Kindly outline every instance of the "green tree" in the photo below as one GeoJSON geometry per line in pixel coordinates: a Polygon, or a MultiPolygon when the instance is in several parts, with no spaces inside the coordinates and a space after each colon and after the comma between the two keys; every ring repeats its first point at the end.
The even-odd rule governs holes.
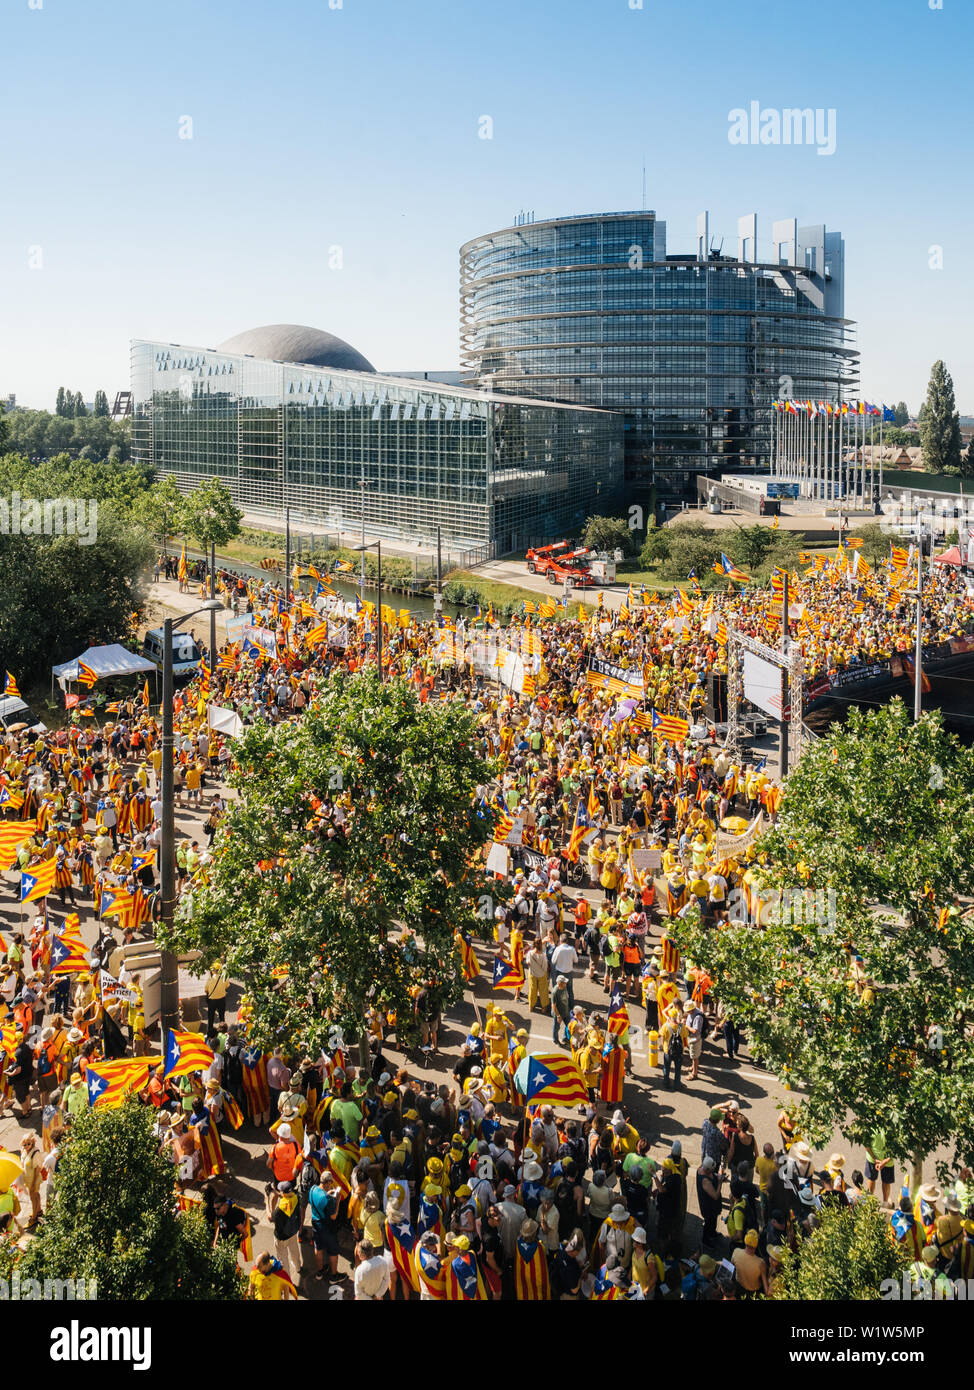
{"type": "Polygon", "coordinates": [[[956,410],[953,381],[941,359],[933,364],[920,429],[924,469],[929,472],[956,475],[961,471],[961,459],[959,414],[956,410]]]}
{"type": "Polygon", "coordinates": [[[361,1040],[368,1005],[395,1009],[402,1021],[411,1018],[411,974],[395,932],[400,925],[416,933],[416,972],[443,980],[447,1000],[457,996],[462,985],[453,932],[492,918],[489,880],[469,865],[490,836],[490,820],[476,815],[475,790],[489,775],[475,718],[456,704],[420,703],[413,685],[399,679],[381,685],[374,670],[351,677],[335,675],[299,723],[255,723],[235,746],[234,799],[220,828],[215,859],[193,897],[192,912],[176,919],[172,943],[177,949],[200,949],[203,963],[220,957],[230,975],[243,981],[254,1003],[254,1036],[264,1046],[286,1038],[312,1051],[327,1045],[334,1026],[361,1040]],[[350,833],[334,832],[314,819],[315,798],[347,797],[350,833]],[[282,979],[274,967],[287,967],[282,979]]]}
{"type": "Polygon", "coordinates": [[[96,1281],[98,1300],[226,1301],[244,1298],[245,1286],[236,1266],[236,1250],[222,1243],[214,1250],[204,1220],[198,1213],[177,1213],[172,1161],[160,1154],[152,1130],[154,1112],[132,1100],[117,1108],[83,1112],[73,1127],[58,1164],[55,1197],[38,1232],[22,1254],[8,1244],[0,1248],[0,1270],[8,1279],[15,1265],[21,1279],[96,1281]]]}
{"type": "Polygon", "coordinates": [[[208,552],[211,544],[215,544],[218,549],[239,534],[243,514],[233,501],[229,488],[222,480],[213,479],[197,487],[186,499],[182,520],[183,527],[195,540],[204,552],[208,552]]]}
{"type": "Polygon", "coordinates": [[[582,544],[594,551],[606,551],[611,554],[616,548],[621,549],[625,557],[635,552],[633,535],[625,519],[601,516],[592,516],[586,520],[582,533],[582,544]]]}
{"type": "Polygon", "coordinates": [[[910,416],[909,411],[905,402],[900,400],[894,408],[894,424],[898,427],[903,428],[908,424],[910,416]]]}
{"type": "Polygon", "coordinates": [[[67,401],[65,389],[63,386],[59,386],[57,392],[55,414],[60,417],[65,417],[68,412],[66,407],[67,401]]]}
{"type": "Polygon", "coordinates": [[[939,712],[912,722],[901,699],[866,714],[852,707],[847,723],[807,750],[790,777],[776,827],[762,840],[764,887],[782,893],[783,911],[764,929],[735,924],[714,934],[692,923],[682,930],[689,955],[711,969],[728,1010],[749,1032],[753,1052],[805,1090],[800,1106],[802,1132],[814,1143],[826,1142],[835,1126],[853,1143],[864,1145],[875,1128],[886,1130],[891,1157],[912,1163],[917,1183],[925,1157],[944,1146],[969,1165],[974,1157],[974,921],[953,912],[941,930],[938,913],[974,889],[974,752],[943,732],[939,712]],[[849,971],[852,950],[860,956],[869,988],[857,995],[849,971]],[[820,895],[812,902],[800,896],[806,889],[820,895]]]}
{"type": "Polygon", "coordinates": [[[88,411],[84,401],[82,393],[79,390],[74,397],[74,408],[73,412],[75,419],[80,418],[87,417],[88,411]]]}
{"type": "Polygon", "coordinates": [[[100,389],[95,392],[93,411],[93,416],[104,417],[109,417],[109,408],[107,396],[104,390],[100,389]]]}
{"type": "Polygon", "coordinates": [[[643,568],[647,568],[669,557],[671,529],[657,525],[653,519],[648,526],[646,537],[640,552],[639,561],[643,568]]]}
{"type": "Polygon", "coordinates": [[[168,538],[183,531],[186,508],[186,500],[180,492],[173,478],[169,474],[156,483],[136,500],[133,510],[136,519],[163,550],[167,549],[168,538]]]}
{"type": "Polygon", "coordinates": [[[768,559],[775,546],[776,532],[768,525],[754,524],[750,526],[736,528],[726,536],[726,549],[730,556],[743,569],[748,572],[760,568],[768,559]]]}
{"type": "Polygon", "coordinates": [[[861,553],[870,565],[878,564],[888,559],[890,554],[890,537],[879,524],[870,523],[856,527],[855,531],[850,534],[850,538],[857,537],[861,538],[863,542],[861,553]]]}
{"type": "MultiPolygon", "coordinates": [[[[23,501],[61,498],[80,499],[86,504],[77,516],[73,534],[32,534],[44,521],[31,517],[31,533],[5,536],[0,551],[0,661],[26,680],[49,672],[49,665],[75,656],[93,643],[128,641],[131,613],[141,609],[153,548],[146,535],[130,521],[133,497],[151,482],[151,470],[60,457],[35,465],[14,454],[0,459],[0,497],[19,492],[23,501]],[[92,513],[88,500],[97,502],[97,513],[92,513]]],[[[70,430],[72,422],[53,419],[70,430]]]]}
{"type": "Polygon", "coordinates": [[[709,586],[714,572],[714,565],[720,554],[724,541],[721,535],[694,518],[686,518],[675,523],[667,529],[669,537],[667,554],[661,566],[661,574],[668,579],[685,580],[694,570],[702,586],[709,586]]]}
{"type": "Polygon", "coordinates": [[[782,1264],[782,1274],[771,1294],[773,1298],[788,1301],[875,1301],[884,1297],[883,1281],[894,1280],[897,1288],[908,1262],[902,1248],[891,1237],[890,1217],[873,1198],[865,1197],[849,1208],[830,1207],[823,1210],[820,1223],[796,1253],[786,1246],[782,1264]]]}

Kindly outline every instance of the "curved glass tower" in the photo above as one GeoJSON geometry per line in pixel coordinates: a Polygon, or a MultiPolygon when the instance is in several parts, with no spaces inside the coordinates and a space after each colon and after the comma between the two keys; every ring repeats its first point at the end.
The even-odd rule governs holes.
{"type": "Polygon", "coordinates": [[[843,317],[844,243],[823,226],[799,227],[795,221],[775,222],[767,259],[757,260],[757,218],[741,218],[735,258],[711,247],[707,214],[700,215],[696,251],[667,256],[665,223],[646,210],[528,222],[470,240],[461,248],[461,362],[482,389],[612,409],[625,415],[626,480],[630,497],[671,501],[695,495],[695,476],[769,467],[770,403],[776,396],[842,401],[858,387],[858,357],[852,324],[843,317]]]}

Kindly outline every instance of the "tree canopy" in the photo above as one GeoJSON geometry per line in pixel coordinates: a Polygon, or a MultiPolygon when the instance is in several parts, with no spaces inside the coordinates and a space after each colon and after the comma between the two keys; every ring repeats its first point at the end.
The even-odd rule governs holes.
{"type": "Polygon", "coordinates": [[[586,520],[582,533],[582,544],[592,550],[612,552],[616,548],[620,548],[625,556],[631,555],[635,548],[632,533],[625,519],[601,516],[592,516],[586,520]]]}
{"type": "Polygon", "coordinates": [[[816,902],[799,899],[766,926],[732,925],[715,932],[690,921],[677,930],[689,955],[713,972],[719,996],[748,1032],[753,1053],[806,1092],[799,1106],[801,1130],[814,1142],[825,1142],[835,1126],[853,1143],[866,1144],[876,1128],[885,1131],[891,1156],[918,1166],[938,1149],[949,1148],[962,1163],[974,1164],[974,922],[954,907],[955,897],[974,892],[974,752],[943,732],[937,712],[912,722],[901,700],[866,714],[852,709],[847,723],[807,750],[789,778],[776,827],[759,842],[764,887],[785,893],[816,890],[816,902]]]}
{"type": "Polygon", "coordinates": [[[0,1273],[9,1279],[15,1265],[21,1279],[96,1281],[98,1300],[222,1301],[244,1297],[245,1287],[237,1269],[235,1249],[221,1243],[215,1250],[201,1214],[177,1213],[173,1163],[160,1153],[152,1129],[155,1111],[132,1100],[117,1108],[85,1111],[74,1121],[70,1138],[65,1141],[57,1169],[55,1196],[37,1233],[22,1254],[10,1245],[0,1246],[0,1273]]]}
{"type": "Polygon", "coordinates": [[[920,424],[920,437],[923,450],[923,462],[925,470],[935,473],[957,474],[962,471],[962,465],[959,414],[956,410],[953,381],[942,360],[937,360],[932,368],[920,424]]]}
{"type": "Polygon", "coordinates": [[[141,609],[153,547],[143,532],[130,523],[132,504],[151,477],[151,470],[114,462],[100,464],[58,457],[35,466],[15,454],[0,459],[0,495],[13,508],[15,494],[19,494],[22,509],[31,500],[69,499],[80,504],[73,533],[62,525],[57,535],[52,511],[50,534],[6,534],[0,547],[0,665],[25,681],[47,673],[51,664],[73,657],[90,645],[129,639],[132,613],[141,609]]]}
{"type": "Polygon", "coordinates": [[[802,1241],[796,1252],[785,1246],[781,1275],[772,1288],[772,1298],[788,1301],[876,1301],[883,1297],[883,1282],[890,1279],[898,1281],[908,1262],[904,1250],[891,1238],[889,1217],[872,1197],[863,1197],[851,1207],[826,1207],[810,1237],[802,1241]]]}
{"type": "Polygon", "coordinates": [[[211,545],[222,546],[239,534],[243,514],[233,501],[230,490],[221,479],[212,479],[193,490],[185,499],[181,520],[182,526],[197,542],[202,549],[208,552],[211,545]]]}
{"type": "Polygon", "coordinates": [[[220,957],[229,974],[243,981],[254,1005],[253,1036],[264,1046],[285,1039],[299,1041],[310,1051],[328,1045],[336,1025],[349,1038],[360,1036],[369,1005],[396,1010],[402,1020],[412,1012],[410,985],[428,974],[445,981],[446,998],[462,987],[453,932],[475,926],[478,902],[489,883],[470,861],[490,837],[490,819],[477,813],[475,792],[489,777],[474,717],[452,703],[421,703],[412,684],[398,679],[383,685],[371,670],[351,677],[336,673],[299,722],[255,723],[236,744],[232,782],[237,792],[218,831],[213,864],[192,897],[192,909],[176,918],[172,942],[178,950],[199,948],[206,963],[220,957]],[[322,806],[340,798],[347,818],[347,833],[321,815],[322,806]],[[401,926],[416,934],[406,949],[396,931],[401,926]]]}

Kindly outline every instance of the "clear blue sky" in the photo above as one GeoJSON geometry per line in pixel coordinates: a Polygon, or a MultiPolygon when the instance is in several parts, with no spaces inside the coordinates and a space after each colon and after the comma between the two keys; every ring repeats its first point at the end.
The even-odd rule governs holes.
{"type": "Polygon", "coordinates": [[[458,363],[458,248],[464,240],[507,224],[522,207],[541,217],[640,207],[644,156],[648,206],[667,222],[669,251],[693,249],[696,213],[709,209],[712,229],[734,248],[738,215],[757,211],[760,237],[769,239],[773,217],[825,224],[846,236],[846,314],[858,321],[864,396],[919,405],[933,359],[942,355],[954,377],[960,410],[974,412],[974,297],[964,229],[972,224],[974,4],[969,0],[854,0],[820,0],[813,6],[757,0],[745,5],[623,0],[347,0],[336,10],[325,0],[133,0],[2,0],[3,217],[0,221],[0,393],[15,392],[22,404],[51,407],[58,383],[91,394],[128,386],[128,341],[136,336],[210,347],[248,327],[271,322],[307,323],[345,336],[381,369],[455,368],[458,363]],[[756,100],[764,107],[835,108],[837,149],[828,157],[809,147],[735,146],[728,142],[728,112],[756,100]],[[342,247],[343,269],[328,269],[329,246],[342,247]],[[942,246],[943,270],[928,268],[930,246],[942,246]],[[493,118],[493,140],[477,138],[483,115],[493,118]],[[193,139],[177,138],[183,116],[192,117],[193,139]],[[31,248],[40,248],[41,268],[27,268],[31,248]]]}

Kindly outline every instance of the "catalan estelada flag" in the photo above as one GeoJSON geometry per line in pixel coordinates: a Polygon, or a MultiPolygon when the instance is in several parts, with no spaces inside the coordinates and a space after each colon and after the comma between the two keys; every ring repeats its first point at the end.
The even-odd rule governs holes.
{"type": "Polygon", "coordinates": [[[414,1261],[420,1284],[420,1292],[426,1292],[430,1300],[441,1301],[446,1300],[446,1275],[445,1266],[437,1251],[421,1245],[415,1250],[414,1261]]]}
{"type": "Polygon", "coordinates": [[[594,775],[589,786],[586,808],[587,814],[590,819],[596,819],[601,813],[601,804],[596,792],[596,780],[594,775]]]}
{"type": "Polygon", "coordinates": [[[11,697],[20,698],[20,693],[14,676],[7,670],[3,694],[7,697],[11,697]]]}
{"type": "Polygon", "coordinates": [[[522,1060],[516,1071],[514,1079],[518,1092],[524,1096],[527,1103],[571,1106],[588,1103],[588,1092],[580,1071],[571,1057],[560,1053],[552,1052],[526,1055],[522,1060]]]}
{"type": "Polygon", "coordinates": [[[607,1104],[618,1104],[622,1101],[625,1071],[625,1050],[620,1046],[619,1039],[610,1032],[607,1036],[603,1050],[600,1080],[600,1099],[607,1104]]]}
{"type": "Polygon", "coordinates": [[[206,1070],[214,1060],[213,1050],[207,1046],[200,1035],[189,1031],[180,1031],[169,1029],[168,1034],[163,1079],[188,1075],[193,1072],[206,1070]]]}
{"type": "Polygon", "coordinates": [[[100,917],[117,916],[121,919],[125,919],[133,907],[133,895],[125,886],[102,889],[100,912],[100,917]]]}
{"type": "Polygon", "coordinates": [[[56,858],[52,858],[34,867],[29,871],[23,872],[21,876],[21,885],[20,902],[37,900],[45,897],[53,890],[54,886],[57,865],[56,858]]]}
{"type": "Polygon", "coordinates": [[[461,1252],[447,1262],[445,1267],[446,1301],[486,1301],[488,1297],[483,1277],[480,1271],[476,1256],[470,1249],[461,1252]]]}
{"type": "Polygon", "coordinates": [[[311,647],[319,645],[323,643],[327,640],[328,632],[328,623],[325,621],[318,624],[307,632],[304,636],[304,640],[307,646],[311,647]]]}
{"type": "Polygon", "coordinates": [[[94,1107],[110,1108],[119,1105],[132,1090],[142,1088],[146,1083],[150,1067],[158,1066],[162,1059],[158,1056],[136,1058],[124,1058],[111,1061],[102,1061],[89,1065],[86,1075],[90,1104],[94,1107]]]}
{"type": "Polygon", "coordinates": [[[507,813],[500,815],[494,827],[493,836],[494,842],[498,844],[504,844],[514,827],[514,818],[507,813]]]}
{"type": "Polygon", "coordinates": [[[239,1105],[234,1098],[226,1092],[223,1092],[222,1101],[224,1114],[234,1130],[238,1130],[244,1122],[244,1117],[239,1105]]]}
{"type": "Polygon", "coordinates": [[[516,1243],[514,1259],[515,1294],[518,1301],[548,1301],[550,1297],[549,1286],[547,1256],[545,1249],[538,1240],[530,1240],[520,1237],[516,1243]]]}
{"type": "Polygon", "coordinates": [[[51,975],[64,975],[89,971],[91,967],[84,945],[71,939],[66,940],[61,937],[54,937],[50,951],[51,975]]]}
{"type": "Polygon", "coordinates": [[[721,552],[720,559],[714,565],[714,572],[727,577],[738,582],[749,584],[751,580],[750,576],[739,569],[725,554],[721,552]]]}
{"type": "Polygon", "coordinates": [[[419,1282],[413,1258],[413,1251],[415,1243],[415,1235],[409,1222],[404,1219],[400,1221],[390,1221],[387,1217],[386,1224],[386,1231],[389,1248],[395,1268],[408,1287],[419,1291],[419,1282]]]}
{"type": "Polygon", "coordinates": [[[77,682],[89,689],[97,682],[98,676],[96,672],[84,662],[79,660],[78,667],[77,682]]]}
{"type": "Polygon", "coordinates": [[[566,852],[566,856],[570,862],[577,862],[581,845],[583,843],[586,831],[590,828],[590,822],[585,808],[580,801],[576,811],[575,822],[570,837],[566,852]]]}
{"type": "Polygon", "coordinates": [[[461,960],[461,968],[464,979],[468,984],[473,982],[480,974],[480,965],[471,942],[458,932],[455,937],[461,960]]]}
{"type": "Polygon", "coordinates": [[[494,959],[493,972],[493,989],[509,988],[516,990],[523,987],[524,981],[523,971],[518,970],[514,964],[498,956],[494,959]]]}
{"type": "Polygon", "coordinates": [[[679,742],[685,740],[689,731],[689,722],[682,718],[666,715],[661,715],[654,709],[652,715],[652,731],[660,737],[669,740],[679,742]]]}
{"type": "Polygon", "coordinates": [[[266,1114],[270,1107],[270,1095],[267,1077],[267,1056],[258,1049],[250,1047],[241,1053],[243,1091],[251,1119],[255,1119],[266,1114]]]}
{"type": "Polygon", "coordinates": [[[678,973],[680,968],[680,951],[672,939],[664,934],[661,938],[660,949],[661,953],[660,964],[661,974],[678,973]]]}
{"type": "Polygon", "coordinates": [[[16,863],[18,847],[32,836],[36,828],[35,821],[18,821],[16,822],[0,822],[0,870],[8,870],[16,863]]]}
{"type": "Polygon", "coordinates": [[[245,1231],[240,1241],[239,1249],[242,1258],[245,1263],[251,1263],[254,1259],[252,1236],[252,1225],[249,1217],[247,1217],[245,1231]]]}

